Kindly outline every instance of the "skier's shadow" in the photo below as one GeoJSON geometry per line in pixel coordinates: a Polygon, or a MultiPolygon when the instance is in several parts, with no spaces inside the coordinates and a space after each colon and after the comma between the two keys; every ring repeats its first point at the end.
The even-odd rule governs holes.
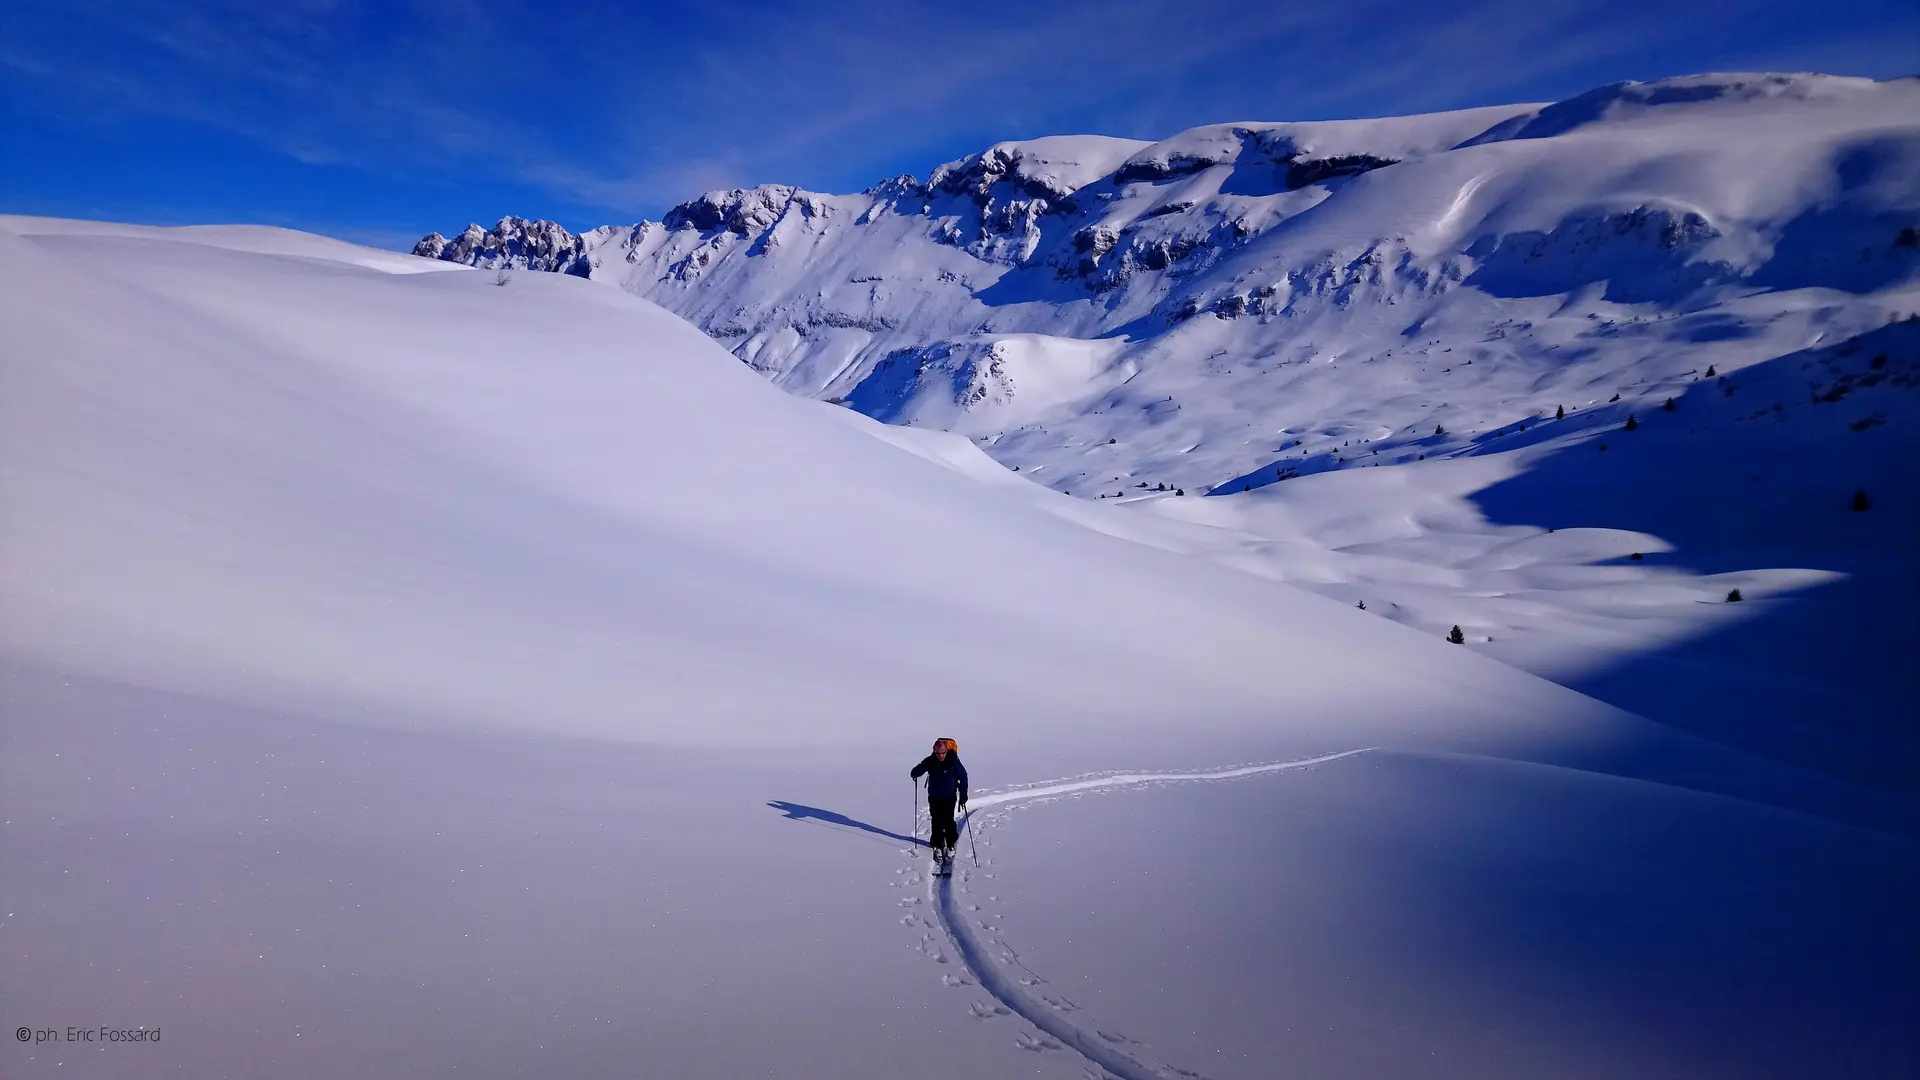
{"type": "Polygon", "coordinates": [[[785,814],[787,820],[806,821],[856,830],[876,835],[897,842],[925,846],[927,842],[919,838],[902,835],[831,811],[789,802],[776,800],[769,802],[768,806],[785,814]]]}

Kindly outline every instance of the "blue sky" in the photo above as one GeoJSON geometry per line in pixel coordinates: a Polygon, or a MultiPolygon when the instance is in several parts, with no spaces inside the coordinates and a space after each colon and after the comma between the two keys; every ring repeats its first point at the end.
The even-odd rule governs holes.
{"type": "Polygon", "coordinates": [[[1884,78],[1920,72],[1920,4],[1901,2],[1470,0],[1450,4],[1331,0],[1309,5],[1227,3],[1216,0],[927,4],[911,2],[484,2],[480,0],[8,0],[0,6],[0,211],[168,224],[243,221],[287,225],[391,247],[507,214],[551,218],[574,229],[636,221],[710,188],[774,182],[848,192],[904,171],[923,177],[937,164],[1005,139],[1083,132],[1155,139],[1201,123],[1387,115],[1567,96],[1609,82],[1712,70],[1814,70],[1884,78]]]}

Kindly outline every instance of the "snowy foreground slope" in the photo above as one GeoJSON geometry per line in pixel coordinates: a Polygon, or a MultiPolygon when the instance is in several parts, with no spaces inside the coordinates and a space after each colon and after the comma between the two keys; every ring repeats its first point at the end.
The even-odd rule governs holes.
{"type": "MultiPolygon", "coordinates": [[[[268,229],[163,230],[0,218],[0,830],[0,985],[16,1027],[160,1028],[150,1043],[6,1042],[7,1076],[1177,1076],[1902,1076],[1915,1066],[1917,826],[1911,799],[1741,752],[1606,705],[1411,627],[1232,564],[1241,533],[1164,505],[1071,500],[998,467],[962,438],[902,428],[780,392],[687,324],[643,299],[563,275],[495,276],[268,229]],[[956,736],[975,778],[979,864],[932,883],[908,837],[905,771],[935,735],[956,736]]],[[[1341,526],[1297,512],[1289,565],[1357,558],[1324,543],[1341,526]]]]}

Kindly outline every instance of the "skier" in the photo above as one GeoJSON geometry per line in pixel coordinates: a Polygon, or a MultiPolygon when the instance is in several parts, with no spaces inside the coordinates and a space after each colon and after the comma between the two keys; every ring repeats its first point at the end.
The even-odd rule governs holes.
{"type": "Polygon", "coordinates": [[[953,850],[958,838],[958,831],[954,819],[956,804],[962,809],[966,806],[968,791],[967,771],[957,756],[957,744],[951,738],[939,738],[933,744],[932,753],[911,769],[910,777],[918,779],[923,773],[927,775],[927,796],[932,825],[930,845],[933,849],[939,874],[951,874],[953,850]]]}

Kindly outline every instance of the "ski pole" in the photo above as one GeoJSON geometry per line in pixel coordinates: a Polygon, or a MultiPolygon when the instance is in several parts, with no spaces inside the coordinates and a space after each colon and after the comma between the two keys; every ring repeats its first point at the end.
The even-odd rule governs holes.
{"type": "Polygon", "coordinates": [[[917,833],[918,827],[917,823],[918,793],[919,787],[917,778],[910,778],[911,791],[910,796],[910,831],[914,843],[919,843],[917,833]]]}
{"type": "Polygon", "coordinates": [[[969,806],[965,811],[962,828],[968,836],[974,866],[978,867],[977,843],[974,839],[974,835],[970,829],[971,810],[969,806]]]}

